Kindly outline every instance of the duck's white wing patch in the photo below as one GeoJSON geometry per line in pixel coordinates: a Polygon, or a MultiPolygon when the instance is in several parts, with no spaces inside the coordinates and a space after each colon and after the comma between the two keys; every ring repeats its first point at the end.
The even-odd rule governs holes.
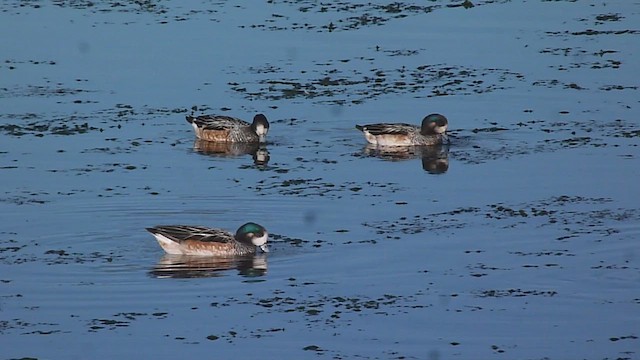
{"type": "Polygon", "coordinates": [[[159,233],[154,233],[153,235],[156,239],[165,252],[169,254],[178,255],[183,254],[179,243],[159,233]]]}

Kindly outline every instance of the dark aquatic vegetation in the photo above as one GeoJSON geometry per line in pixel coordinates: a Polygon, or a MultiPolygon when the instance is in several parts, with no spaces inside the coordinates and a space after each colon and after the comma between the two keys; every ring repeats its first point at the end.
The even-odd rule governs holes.
{"type": "MultiPolygon", "coordinates": [[[[379,99],[391,95],[403,95],[415,98],[481,94],[513,88],[524,82],[524,75],[505,69],[488,68],[484,69],[470,68],[462,65],[440,64],[423,64],[412,68],[402,67],[381,69],[372,65],[374,58],[357,57],[348,61],[349,67],[340,71],[340,61],[320,61],[309,71],[305,70],[302,74],[289,73],[289,70],[277,68],[266,71],[254,68],[233,70],[230,75],[239,75],[248,72],[253,73],[255,78],[248,82],[234,82],[229,84],[233,90],[250,100],[264,100],[273,101],[288,100],[298,102],[305,100],[320,104],[349,105],[358,104],[379,99]]],[[[407,50],[417,55],[421,54],[419,50],[407,50]]],[[[386,56],[395,56],[395,52],[389,52],[386,56]]]]}

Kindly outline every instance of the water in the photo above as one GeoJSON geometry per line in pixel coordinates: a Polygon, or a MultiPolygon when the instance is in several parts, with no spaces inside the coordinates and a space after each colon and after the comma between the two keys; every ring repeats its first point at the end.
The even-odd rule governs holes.
{"type": "Polygon", "coordinates": [[[133,355],[168,359],[181,355],[229,357],[300,358],[577,358],[637,358],[639,252],[638,125],[637,4],[586,2],[478,2],[469,10],[444,2],[383,4],[346,2],[332,5],[304,1],[246,4],[239,2],[159,3],[7,2],[1,5],[0,124],[0,353],[3,358],[112,358],[133,355]],[[263,224],[272,235],[269,256],[227,262],[166,256],[144,227],[167,223],[201,224],[234,230],[247,220],[263,224]],[[222,113],[247,119],[263,111],[272,124],[260,162],[249,153],[226,154],[196,142],[184,115],[194,113],[222,113]],[[355,124],[382,121],[418,122],[431,111],[448,116],[453,144],[435,151],[382,152],[367,147],[355,124]]]}

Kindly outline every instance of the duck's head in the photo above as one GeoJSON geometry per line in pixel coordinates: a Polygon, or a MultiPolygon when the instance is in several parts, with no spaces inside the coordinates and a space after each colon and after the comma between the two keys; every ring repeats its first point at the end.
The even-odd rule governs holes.
{"type": "Polygon", "coordinates": [[[262,226],[255,223],[250,222],[241,226],[237,231],[235,235],[235,239],[240,242],[247,244],[251,244],[260,248],[264,253],[269,251],[267,246],[268,234],[267,230],[262,226]]]}
{"type": "Polygon", "coordinates": [[[446,132],[448,126],[448,122],[447,118],[440,114],[431,114],[422,119],[421,131],[420,131],[422,135],[431,135],[442,134],[446,132]]]}
{"type": "Polygon", "coordinates": [[[265,115],[261,114],[258,114],[254,116],[253,122],[251,126],[252,130],[259,136],[259,141],[262,143],[266,142],[266,136],[268,132],[269,128],[269,123],[265,115]]]}

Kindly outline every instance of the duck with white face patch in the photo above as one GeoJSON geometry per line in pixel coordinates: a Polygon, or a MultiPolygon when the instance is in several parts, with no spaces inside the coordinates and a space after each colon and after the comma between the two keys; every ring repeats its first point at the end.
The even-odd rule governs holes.
{"type": "Polygon", "coordinates": [[[405,123],[379,123],[364,125],[355,125],[356,129],[362,131],[367,141],[372,144],[382,146],[405,146],[438,145],[447,141],[446,131],[448,126],[448,122],[447,118],[439,114],[430,114],[423,119],[420,127],[405,123]]]}
{"type": "Polygon", "coordinates": [[[265,143],[267,134],[269,130],[269,123],[265,115],[261,114],[256,114],[251,124],[238,118],[222,115],[216,115],[186,116],[186,119],[192,126],[198,139],[209,141],[218,142],[259,143],[265,143]]]}
{"type": "Polygon", "coordinates": [[[268,232],[263,226],[250,222],[239,227],[235,234],[221,229],[198,226],[180,225],[164,225],[147,228],[167,254],[184,255],[217,256],[223,257],[228,256],[240,256],[254,254],[258,248],[263,252],[268,252],[267,242],[268,238],[268,232]]]}

